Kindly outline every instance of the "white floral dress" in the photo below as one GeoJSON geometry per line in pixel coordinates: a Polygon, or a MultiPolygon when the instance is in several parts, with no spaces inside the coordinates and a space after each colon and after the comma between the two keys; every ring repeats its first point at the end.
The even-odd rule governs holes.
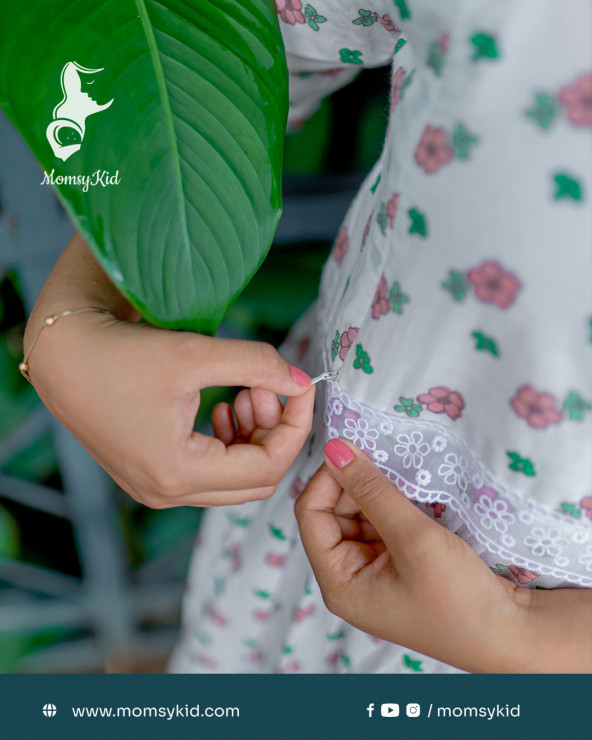
{"type": "Polygon", "coordinates": [[[389,129],[381,156],[350,208],[323,273],[319,299],[293,330],[283,354],[313,375],[326,369],[341,371],[336,381],[319,385],[313,429],[308,442],[272,500],[208,511],[190,571],[181,637],[169,669],[179,672],[458,672],[456,668],[358,631],[327,611],[299,539],[292,503],[321,462],[325,441],[342,435],[363,449],[391,481],[427,515],[465,540],[494,572],[527,588],[592,587],[592,295],[591,264],[592,129],[591,6],[587,1],[378,0],[363,8],[348,0],[276,0],[291,72],[291,123],[309,116],[323,96],[351,80],[360,69],[392,63],[389,129]]]}

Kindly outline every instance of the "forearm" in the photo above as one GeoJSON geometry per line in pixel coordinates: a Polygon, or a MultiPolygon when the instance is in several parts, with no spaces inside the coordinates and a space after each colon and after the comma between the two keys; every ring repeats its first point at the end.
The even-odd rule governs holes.
{"type": "Polygon", "coordinates": [[[134,321],[139,319],[139,314],[113,284],[93,255],[90,249],[80,234],[76,233],[60,257],[47,280],[37,300],[27,323],[24,340],[25,350],[29,347],[34,334],[47,316],[68,309],[96,306],[104,308],[122,320],[134,321]]]}
{"type": "Polygon", "coordinates": [[[519,642],[517,648],[525,672],[548,673],[592,673],[592,590],[583,589],[531,590],[521,589],[516,593],[526,606],[523,627],[518,636],[519,642]]]}

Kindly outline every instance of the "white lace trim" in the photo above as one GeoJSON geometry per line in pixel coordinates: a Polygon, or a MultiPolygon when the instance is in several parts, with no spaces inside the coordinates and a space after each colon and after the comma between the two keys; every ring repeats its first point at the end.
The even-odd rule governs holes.
{"type": "Polygon", "coordinates": [[[461,436],[438,422],[397,416],[378,411],[352,398],[333,381],[326,381],[325,432],[327,438],[341,436],[350,440],[371,457],[383,473],[408,497],[422,503],[440,503],[450,507],[457,517],[446,516],[445,527],[465,525],[471,536],[507,565],[513,565],[586,587],[592,587],[592,519],[579,520],[562,514],[545,505],[523,497],[497,480],[461,436]]]}

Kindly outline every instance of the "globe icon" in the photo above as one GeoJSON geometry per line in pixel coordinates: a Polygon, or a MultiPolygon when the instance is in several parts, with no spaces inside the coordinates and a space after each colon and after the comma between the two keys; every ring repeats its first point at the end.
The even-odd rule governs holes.
{"type": "Polygon", "coordinates": [[[57,709],[55,705],[51,703],[46,703],[43,707],[43,714],[48,717],[52,717],[56,715],[57,711],[57,709]]]}

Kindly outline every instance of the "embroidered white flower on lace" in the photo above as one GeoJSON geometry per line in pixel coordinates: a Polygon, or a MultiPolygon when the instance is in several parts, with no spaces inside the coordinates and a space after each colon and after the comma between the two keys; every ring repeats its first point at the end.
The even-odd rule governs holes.
{"type": "Polygon", "coordinates": [[[564,556],[558,556],[560,557],[556,557],[553,561],[557,566],[564,567],[568,565],[569,563],[569,558],[568,558],[564,556]]]}
{"type": "Polygon", "coordinates": [[[436,435],[433,439],[431,445],[432,449],[436,452],[442,452],[447,446],[447,441],[444,437],[440,435],[436,435]]]}
{"type": "Polygon", "coordinates": [[[501,499],[492,500],[489,496],[482,494],[474,508],[477,513],[481,518],[480,521],[482,526],[486,529],[496,528],[494,529],[501,533],[505,533],[510,525],[515,523],[515,517],[508,511],[508,504],[505,500],[501,499]]]}
{"type": "Polygon", "coordinates": [[[393,430],[393,428],[392,424],[387,421],[382,420],[379,426],[380,432],[384,435],[388,435],[392,434],[393,430]]]}
{"type": "Polygon", "coordinates": [[[368,421],[364,419],[355,420],[348,417],[345,421],[345,428],[342,435],[347,439],[351,441],[357,446],[362,449],[376,450],[376,440],[378,437],[378,431],[370,428],[368,421]]]}
{"type": "Polygon", "coordinates": [[[583,544],[591,538],[591,533],[579,530],[575,530],[571,535],[571,539],[574,543],[579,544],[583,544]]]}
{"type": "Polygon", "coordinates": [[[502,544],[506,547],[511,548],[515,546],[516,542],[515,538],[507,534],[503,534],[501,538],[502,544]]]}
{"type": "Polygon", "coordinates": [[[415,476],[415,480],[418,485],[422,486],[426,486],[430,483],[431,479],[431,473],[427,470],[422,469],[417,471],[415,476]]]}
{"type": "Polygon", "coordinates": [[[327,430],[327,435],[329,440],[334,439],[339,437],[339,433],[337,429],[335,427],[329,426],[327,430]]]}
{"type": "Polygon", "coordinates": [[[339,416],[343,413],[343,406],[340,400],[338,399],[333,399],[331,402],[331,410],[334,415],[339,416]]]}
{"type": "Polygon", "coordinates": [[[469,496],[466,492],[462,492],[460,496],[460,500],[462,505],[465,509],[469,509],[471,505],[471,500],[469,496]]]}
{"type": "Polygon", "coordinates": [[[472,475],[471,482],[473,486],[477,491],[484,487],[484,480],[482,475],[480,472],[476,472],[472,475]]]}
{"type": "Polygon", "coordinates": [[[584,553],[578,558],[578,562],[584,565],[585,569],[590,572],[592,572],[592,544],[587,546],[584,553]]]}
{"type": "Polygon", "coordinates": [[[445,482],[451,486],[458,486],[463,492],[467,490],[468,484],[467,468],[468,464],[466,457],[452,453],[448,453],[445,457],[445,462],[440,465],[438,469],[438,474],[443,477],[445,482]]]}
{"type": "Polygon", "coordinates": [[[533,516],[529,511],[523,510],[518,513],[518,517],[521,522],[525,524],[531,524],[533,521],[533,516]]]}
{"type": "Polygon", "coordinates": [[[546,530],[541,527],[533,527],[531,534],[524,539],[524,543],[535,555],[542,556],[548,555],[555,558],[561,554],[563,546],[567,544],[567,540],[563,538],[558,530],[551,528],[546,530]]]}
{"type": "Polygon", "coordinates": [[[383,450],[376,450],[375,452],[374,450],[372,457],[375,463],[385,463],[388,459],[388,454],[383,450]]]}
{"type": "Polygon", "coordinates": [[[394,447],[394,451],[402,460],[403,467],[407,469],[412,466],[415,468],[421,468],[423,463],[423,458],[428,454],[430,447],[428,443],[423,441],[423,433],[414,430],[410,435],[406,434],[401,434],[397,435],[396,439],[399,444],[394,447]]]}

